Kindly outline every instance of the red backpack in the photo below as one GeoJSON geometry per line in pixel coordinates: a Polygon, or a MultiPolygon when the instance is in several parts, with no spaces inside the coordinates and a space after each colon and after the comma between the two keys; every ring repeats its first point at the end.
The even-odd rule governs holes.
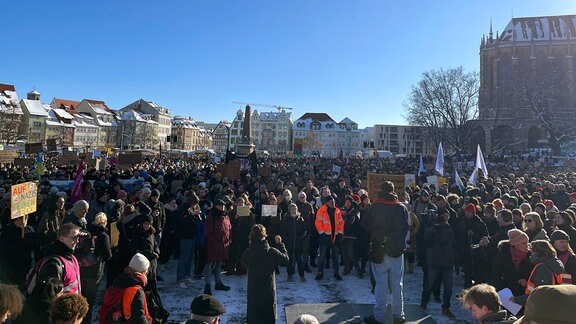
{"type": "MultiPolygon", "coordinates": [[[[99,324],[122,323],[131,323],[131,306],[133,298],[141,288],[137,285],[125,288],[117,288],[111,287],[106,290],[102,304],[99,313],[99,324]]],[[[146,299],[144,299],[144,305],[146,317],[151,320],[148,310],[146,299]]]]}

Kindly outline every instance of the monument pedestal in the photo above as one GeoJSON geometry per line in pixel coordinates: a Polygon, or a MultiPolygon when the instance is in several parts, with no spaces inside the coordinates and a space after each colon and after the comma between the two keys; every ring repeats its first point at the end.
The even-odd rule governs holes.
{"type": "Polygon", "coordinates": [[[236,144],[236,154],[246,156],[250,154],[254,151],[255,146],[254,144],[250,144],[240,143],[241,144],[236,144]]]}

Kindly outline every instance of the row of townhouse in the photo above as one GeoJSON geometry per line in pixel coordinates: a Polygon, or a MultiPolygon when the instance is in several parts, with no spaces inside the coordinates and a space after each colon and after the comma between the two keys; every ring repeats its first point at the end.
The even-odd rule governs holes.
{"type": "Polygon", "coordinates": [[[207,128],[191,119],[178,116],[172,117],[169,109],[153,102],[140,99],[118,110],[111,109],[104,101],[88,99],[79,101],[55,98],[48,104],[42,102],[40,93],[35,90],[27,93],[26,99],[19,99],[14,86],[7,84],[0,84],[0,144],[14,144],[21,142],[46,144],[50,140],[55,140],[60,147],[90,150],[106,150],[110,148],[134,149],[195,150],[212,148],[212,129],[207,128]],[[185,123],[186,132],[181,131],[185,123]]]}
{"type": "Polygon", "coordinates": [[[190,117],[172,116],[170,109],[143,99],[139,99],[118,110],[111,109],[104,101],[87,99],[79,101],[55,98],[48,104],[42,103],[40,93],[36,91],[27,92],[26,99],[19,100],[14,85],[0,84],[0,144],[13,144],[19,140],[31,143],[45,143],[54,138],[59,146],[85,150],[96,149],[105,150],[109,148],[136,149],[154,149],[191,151],[203,149],[212,149],[218,154],[236,150],[236,144],[241,143],[246,117],[250,118],[251,130],[251,140],[257,150],[279,153],[293,152],[297,154],[331,156],[371,155],[380,150],[411,156],[430,154],[436,149],[427,139],[423,128],[415,126],[377,124],[360,130],[357,123],[346,117],[338,123],[326,113],[306,113],[293,122],[292,112],[277,106],[278,112],[260,112],[256,109],[247,117],[242,109],[238,110],[232,122],[209,123],[197,121],[190,117]]]}

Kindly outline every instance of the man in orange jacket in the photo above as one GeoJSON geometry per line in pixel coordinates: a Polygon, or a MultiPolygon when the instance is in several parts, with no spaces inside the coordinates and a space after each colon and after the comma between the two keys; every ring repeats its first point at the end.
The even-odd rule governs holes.
{"type": "Polygon", "coordinates": [[[315,226],[319,234],[318,241],[319,243],[320,253],[318,265],[318,272],[315,279],[320,281],[323,277],[323,269],[327,255],[332,250],[332,262],[334,273],[334,278],[337,280],[343,280],[339,273],[340,251],[340,244],[344,231],[344,222],[340,210],[335,207],[335,202],[332,196],[328,196],[325,204],[321,206],[317,212],[315,223],[315,226]]]}

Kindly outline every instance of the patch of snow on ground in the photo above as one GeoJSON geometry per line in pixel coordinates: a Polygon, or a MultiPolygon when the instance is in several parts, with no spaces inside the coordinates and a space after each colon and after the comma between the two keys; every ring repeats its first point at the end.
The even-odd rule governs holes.
{"type": "MultiPolygon", "coordinates": [[[[374,299],[368,274],[362,280],[351,274],[345,277],[343,281],[337,281],[333,278],[331,269],[326,269],[324,279],[319,281],[314,280],[315,273],[305,273],[307,282],[300,282],[298,276],[294,276],[294,282],[287,282],[286,267],[280,267],[280,274],[276,276],[277,296],[278,323],[285,323],[284,307],[294,304],[343,303],[374,304],[374,299]]],[[[188,289],[177,288],[176,279],[177,260],[172,260],[158,273],[165,279],[157,285],[165,307],[170,314],[169,320],[174,323],[184,323],[189,317],[190,302],[198,294],[203,293],[204,285],[204,279],[194,280],[188,289]]],[[[246,296],[247,276],[228,276],[222,275],[222,281],[232,289],[226,292],[214,290],[214,281],[212,277],[212,293],[228,310],[221,323],[238,324],[246,323],[246,296]]],[[[449,320],[441,314],[441,304],[433,301],[429,303],[427,311],[437,323],[475,323],[468,310],[464,309],[456,297],[463,287],[463,275],[454,275],[454,284],[451,310],[456,316],[457,320],[449,320]]],[[[413,274],[404,274],[404,304],[420,304],[422,285],[422,271],[418,267],[413,274]]],[[[102,285],[97,303],[101,302],[104,286],[102,285]]],[[[97,314],[93,318],[96,324],[97,314]]]]}

